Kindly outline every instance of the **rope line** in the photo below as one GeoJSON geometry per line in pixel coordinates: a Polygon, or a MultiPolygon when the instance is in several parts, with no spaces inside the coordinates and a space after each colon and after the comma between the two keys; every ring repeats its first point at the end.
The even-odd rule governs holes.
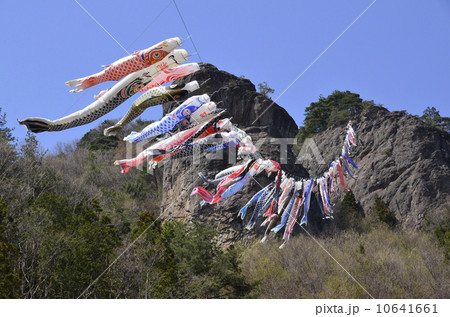
{"type": "Polygon", "coordinates": [[[176,4],[175,0],[172,0],[177,10],[182,22],[191,41],[195,50],[198,55],[201,62],[203,63],[203,61],[195,44],[191,34],[188,29],[186,24],[180,11],[177,4],[176,4]]]}
{"type": "Polygon", "coordinates": [[[104,32],[108,34],[110,38],[114,40],[129,56],[130,54],[125,47],[122,46],[109,32],[104,28],[102,24],[95,19],[95,17],[94,17],[76,0],[74,0],[83,11],[99,26],[102,28],[104,32]]]}
{"type": "Polygon", "coordinates": [[[305,72],[317,62],[326,51],[345,33],[374,3],[378,0],[374,0],[350,25],[325,49],[296,79],[267,107],[252,123],[252,125],[269,109],[270,109],[277,100],[282,96],[283,96],[286,91],[291,88],[291,87],[298,79],[302,77],[305,72]]]}
{"type": "Polygon", "coordinates": [[[162,212],[142,233],[130,244],[126,247],[124,251],[122,251],[120,255],[112,262],[109,265],[89,286],[76,298],[79,299],[97,282],[122,256],[124,254],[140,239],[142,235],[144,235],[147,230],[164,214],[162,212]]]}
{"type": "MultiPolygon", "coordinates": [[[[267,107],[254,121],[253,124],[297,81],[309,68],[313,66],[330,47],[354,24],[377,0],[375,0],[339,35],[305,70],[267,107]]],[[[81,298],[127,251],[134,245],[157,220],[161,218],[164,213],[161,213],[134,241],[123,250],[117,258],[111,263],[108,266],[84,291],[79,295],[77,299],[81,298]]],[[[360,288],[374,300],[374,297],[346,270],[308,231],[302,226],[300,226],[308,235],[311,238],[344,270],[360,288]]],[[[195,44],[177,4],[175,0],[172,0],[176,8],[182,22],[197,54],[201,62],[203,61],[195,44]]],[[[96,19],[76,0],[74,0],[80,7],[84,11],[127,53],[130,54],[96,19]]],[[[138,37],[142,36],[145,32],[168,7],[170,4],[163,9],[163,10],[156,18],[138,37]]],[[[263,188],[254,178],[252,178],[256,183],[263,188]]],[[[130,44],[131,46],[137,39],[130,44]]],[[[170,205],[174,203],[173,201],[170,205]]],[[[178,102],[174,99],[178,104],[178,102]]]]}
{"type": "MultiPolygon", "coordinates": [[[[106,269],[80,294],[77,298],[78,299],[79,299],[97,282],[125,253],[143,236],[147,230],[155,224],[157,220],[158,220],[164,215],[164,211],[148,226],[146,228],[141,234],[126,247],[114,261],[110,263],[106,269]]],[[[175,202],[174,200],[173,202],[169,204],[166,210],[168,210],[175,202]]],[[[185,192],[188,193],[188,191],[185,192]]]]}
{"type": "Polygon", "coordinates": [[[330,253],[326,250],[324,246],[315,239],[304,227],[305,226],[300,225],[296,219],[296,223],[307,233],[310,238],[314,241],[332,258],[347,274],[361,289],[373,299],[375,299],[353,276],[353,275],[348,272],[330,253]]]}
{"type": "MultiPolygon", "coordinates": [[[[171,1],[169,1],[167,5],[152,21],[131,43],[127,46],[127,50],[128,49],[144,34],[158,19],[169,7],[171,5],[171,1]]],[[[119,57],[120,59],[123,55],[123,52],[119,57]]]]}
{"type": "MultiPolygon", "coordinates": [[[[323,246],[323,245],[318,242],[303,226],[299,224],[297,220],[296,221],[296,222],[308,235],[311,239],[315,242],[342,268],[361,289],[373,299],[375,299],[350,273],[331,255],[331,253],[326,250],[323,246]]],[[[254,178],[251,179],[256,182],[261,188],[265,188],[254,178]]]]}
{"type": "MultiPolygon", "coordinates": [[[[128,50],[145,32],[146,32],[169,7],[171,4],[170,0],[166,7],[161,10],[160,12],[144,30],[129,44],[127,48],[125,48],[95,19],[92,14],[85,9],[77,0],[74,0],[85,13],[111,37],[123,50],[124,52],[117,59],[121,58],[126,52],[129,56],[130,54],[128,50]]],[[[74,102],[74,103],[67,108],[63,114],[63,116],[67,114],[72,107],[76,104],[84,97],[88,90],[84,90],[78,97],[74,102]]],[[[179,103],[171,96],[174,102],[175,101],[179,106],[179,103]]],[[[160,82],[157,87],[161,86],[160,82]]]]}

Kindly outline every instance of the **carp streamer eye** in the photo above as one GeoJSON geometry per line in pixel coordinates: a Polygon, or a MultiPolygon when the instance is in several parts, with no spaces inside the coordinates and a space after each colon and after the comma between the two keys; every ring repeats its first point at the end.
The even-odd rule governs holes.
{"type": "Polygon", "coordinates": [[[137,92],[145,86],[143,84],[139,84],[137,85],[133,88],[133,89],[135,93],[137,92]]]}
{"type": "Polygon", "coordinates": [[[161,56],[161,53],[158,51],[151,53],[151,59],[157,59],[161,58],[162,54],[161,56]]]}
{"type": "Polygon", "coordinates": [[[191,113],[190,109],[186,109],[183,111],[183,115],[185,116],[189,116],[191,113]]]}

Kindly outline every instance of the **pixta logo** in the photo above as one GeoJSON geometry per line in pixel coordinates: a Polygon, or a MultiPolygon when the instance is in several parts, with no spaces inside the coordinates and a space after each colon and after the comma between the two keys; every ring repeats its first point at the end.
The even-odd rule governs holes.
{"type": "MultiPolygon", "coordinates": [[[[233,146],[227,147],[226,150],[220,148],[211,152],[209,148],[226,141],[220,138],[212,138],[189,144],[173,153],[168,152],[166,157],[158,163],[152,162],[153,156],[146,157],[147,164],[140,164],[137,169],[143,171],[146,169],[148,173],[153,174],[154,169],[159,166],[162,166],[171,160],[171,154],[177,153],[184,151],[183,157],[191,157],[193,165],[198,165],[205,161],[222,160],[226,160],[230,164],[235,164],[237,161],[239,143],[237,147],[233,146]]],[[[279,157],[270,157],[282,164],[287,164],[290,156],[292,163],[294,155],[292,149],[296,144],[296,138],[261,138],[252,142],[256,151],[250,155],[253,158],[265,158],[259,149],[270,149],[274,150],[278,147],[279,157]]],[[[308,161],[313,161],[320,165],[324,165],[325,162],[316,144],[312,138],[308,138],[304,142],[295,160],[295,164],[303,164],[308,161]]],[[[146,155],[142,153],[154,143],[155,139],[146,139],[136,143],[127,143],[126,148],[126,155],[127,159],[131,159],[139,155],[146,155]]],[[[244,160],[248,155],[243,155],[244,160]]]]}
{"type": "Polygon", "coordinates": [[[307,138],[304,142],[297,157],[296,164],[301,164],[309,160],[309,161],[313,161],[315,160],[317,164],[322,165],[326,164],[316,144],[312,138],[307,138]]]}

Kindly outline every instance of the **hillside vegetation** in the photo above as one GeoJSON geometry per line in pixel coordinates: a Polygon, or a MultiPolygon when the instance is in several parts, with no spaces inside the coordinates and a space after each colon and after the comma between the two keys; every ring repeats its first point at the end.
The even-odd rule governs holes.
{"type": "MultiPolygon", "coordinates": [[[[304,230],[295,235],[284,249],[277,249],[281,243],[278,237],[272,237],[264,246],[257,241],[237,242],[225,249],[217,243],[218,233],[214,224],[165,221],[158,220],[161,198],[161,172],[156,171],[154,175],[135,169],[124,175],[111,163],[125,155],[125,147],[120,137],[104,137],[102,131],[112,121],[106,121],[73,144],[60,144],[54,153],[45,152],[32,134],[22,141],[16,140],[0,108],[0,298],[75,298],[79,296],[90,298],[362,298],[369,297],[323,250],[318,243],[331,253],[374,297],[392,298],[439,298],[448,296],[449,256],[450,236],[448,219],[442,223],[431,223],[420,232],[399,229],[394,216],[380,198],[374,200],[372,209],[364,214],[350,191],[336,207],[336,220],[325,223],[323,231],[315,235],[315,241],[304,230]],[[135,242],[116,263],[112,263],[131,243],[135,242]],[[91,285],[110,264],[110,269],[91,285]]],[[[372,101],[362,101],[356,93],[336,92],[326,98],[322,97],[306,109],[305,125],[299,129],[299,141],[333,124],[344,124],[352,114],[372,105],[372,101]]],[[[141,128],[149,122],[138,121],[124,132],[141,128]]]]}

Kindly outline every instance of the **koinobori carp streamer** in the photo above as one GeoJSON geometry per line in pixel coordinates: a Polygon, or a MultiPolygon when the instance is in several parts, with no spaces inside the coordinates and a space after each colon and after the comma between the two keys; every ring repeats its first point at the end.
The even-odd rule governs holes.
{"type": "MultiPolygon", "coordinates": [[[[85,108],[67,116],[53,121],[48,119],[32,117],[18,122],[26,126],[29,131],[36,133],[47,131],[59,131],[90,123],[113,110],[126,100],[132,96],[149,82],[160,72],[159,64],[154,64],[149,67],[131,74],[124,78],[97,100],[85,108]]],[[[187,60],[188,54],[186,50],[175,50],[173,53],[165,57],[164,64],[168,67],[179,64],[187,60]]]]}
{"type": "Polygon", "coordinates": [[[188,144],[194,141],[215,133],[221,130],[229,124],[228,119],[220,120],[219,115],[216,116],[206,123],[198,125],[187,130],[182,131],[168,138],[156,143],[140,153],[136,158],[120,160],[114,162],[114,165],[119,165],[121,169],[122,173],[127,173],[130,167],[135,167],[147,161],[151,158],[150,163],[160,162],[174,154],[188,144]]]}
{"type": "MultiPolygon", "coordinates": [[[[209,102],[211,98],[206,94],[198,96],[192,96],[171,112],[166,114],[161,120],[152,123],[146,127],[140,132],[132,132],[122,140],[132,142],[139,142],[145,139],[166,133],[170,131],[180,122],[188,117],[197,110],[205,103],[209,102]]],[[[197,81],[194,81],[186,84],[185,89],[193,91],[199,88],[197,81]]],[[[138,102],[131,107],[138,107],[142,104],[138,102]]],[[[120,121],[116,126],[108,129],[111,129],[119,125],[120,121]]]]}
{"type": "MultiPolygon", "coordinates": [[[[150,90],[135,100],[125,115],[113,126],[109,127],[104,130],[104,135],[108,136],[110,135],[114,135],[127,124],[140,115],[148,108],[154,106],[185,96],[199,88],[197,81],[193,81],[186,84],[182,83],[176,85],[156,87],[150,90]]],[[[149,134],[148,136],[154,136],[163,134],[173,129],[176,124],[181,120],[176,121],[177,117],[173,118],[168,114],[157,122],[152,123],[153,135],[149,134]],[[169,124],[174,123],[173,126],[169,124]]],[[[130,136],[130,139],[125,138],[124,141],[137,142],[147,138],[145,137],[140,138],[138,133],[133,131],[131,135],[136,135],[135,139],[130,136]]],[[[188,105],[186,111],[190,111],[188,105]]]]}
{"type": "Polygon", "coordinates": [[[200,67],[198,63],[188,63],[190,64],[185,64],[177,66],[173,68],[165,69],[143,88],[137,92],[143,92],[153,88],[186,76],[200,70],[200,67]]]}
{"type": "MultiPolygon", "coordinates": [[[[103,66],[105,69],[98,73],[85,77],[66,82],[66,85],[76,88],[71,90],[71,92],[78,92],[103,82],[108,81],[117,81],[130,74],[141,70],[161,61],[175,49],[181,45],[182,41],[177,37],[165,40],[147,49],[137,51],[130,55],[118,60],[111,64],[106,66],[103,66]]],[[[162,70],[168,68],[165,64],[159,65],[161,71],[162,70]]]]}
{"type": "MultiPolygon", "coordinates": [[[[273,160],[262,158],[251,138],[246,132],[233,125],[230,118],[223,119],[224,110],[217,107],[207,94],[190,97],[158,121],[152,123],[139,132],[132,131],[124,140],[135,143],[160,136],[159,140],[134,158],[117,161],[113,163],[120,166],[122,173],[127,173],[131,167],[136,167],[145,162],[153,168],[170,159],[177,159],[193,155],[202,151],[211,152],[233,147],[238,148],[238,157],[246,159],[246,163],[228,168],[216,174],[213,180],[199,173],[200,177],[208,184],[217,185],[215,193],[201,187],[195,187],[190,195],[198,194],[202,199],[201,204],[215,204],[238,193],[242,188],[263,171],[269,175],[274,172],[278,172],[276,178],[260,190],[240,209],[238,215],[244,221],[250,204],[256,203],[254,210],[245,228],[250,231],[255,225],[259,217],[265,217],[260,226],[267,226],[261,243],[266,241],[270,233],[276,234],[285,227],[281,249],[286,245],[293,231],[295,223],[304,226],[308,226],[308,215],[313,193],[322,213],[323,219],[333,219],[332,194],[340,190],[336,183],[339,182],[343,191],[347,191],[345,184],[345,175],[356,179],[353,169],[359,169],[351,156],[350,150],[356,145],[356,134],[349,120],[341,153],[329,166],[328,170],[320,177],[305,180],[282,170],[281,165],[273,160]]],[[[199,71],[200,67],[197,63],[181,65],[188,57],[186,50],[175,50],[182,43],[178,37],[160,43],[148,49],[136,52],[105,67],[103,71],[91,76],[68,82],[70,86],[75,87],[74,92],[80,91],[105,81],[122,79],[113,87],[102,91],[94,98],[98,100],[85,108],[70,115],[53,121],[41,118],[28,118],[19,122],[33,132],[58,131],[89,123],[109,112],[137,92],[146,92],[134,101],[127,113],[117,124],[104,130],[104,134],[108,136],[114,134],[150,107],[183,97],[200,88],[197,81],[175,84],[163,87],[163,84],[199,71]]],[[[213,94],[215,98],[220,94],[213,94]]]]}
{"type": "MultiPolygon", "coordinates": [[[[188,75],[199,70],[200,66],[196,63],[191,63],[189,64],[185,64],[177,66],[173,68],[167,69],[162,70],[154,79],[143,88],[138,91],[137,93],[143,92],[148,90],[162,85],[169,82],[188,75]]],[[[101,91],[96,95],[94,95],[94,99],[98,99],[107,92],[110,88],[101,91]]]]}
{"type": "MultiPolygon", "coordinates": [[[[341,156],[330,164],[328,171],[318,178],[312,178],[305,180],[294,179],[279,168],[276,180],[260,190],[239,210],[238,217],[244,219],[251,204],[256,202],[255,209],[245,229],[250,230],[254,227],[259,216],[265,216],[266,220],[262,222],[261,226],[268,225],[261,243],[266,242],[270,232],[276,233],[285,227],[283,237],[284,241],[280,248],[284,247],[289,240],[296,223],[307,227],[308,221],[308,215],[312,199],[313,189],[319,206],[322,211],[323,219],[332,219],[333,210],[330,195],[338,190],[336,183],[338,179],[343,191],[349,190],[344,185],[344,165],[347,176],[354,177],[351,168],[360,169],[347,152],[347,148],[355,145],[354,141],[356,136],[354,131],[349,123],[346,138],[341,156]]],[[[237,193],[252,178],[264,169],[274,171],[278,169],[274,167],[263,166],[264,162],[270,162],[270,160],[254,159],[249,161],[244,165],[240,165],[225,170],[217,174],[214,180],[207,179],[203,174],[198,174],[208,183],[217,184],[217,190],[215,194],[201,187],[195,187],[191,195],[199,194],[204,203],[214,204],[237,193]]],[[[243,130],[240,138],[245,138],[243,130]]],[[[240,131],[235,126],[235,131],[240,131]]]]}

